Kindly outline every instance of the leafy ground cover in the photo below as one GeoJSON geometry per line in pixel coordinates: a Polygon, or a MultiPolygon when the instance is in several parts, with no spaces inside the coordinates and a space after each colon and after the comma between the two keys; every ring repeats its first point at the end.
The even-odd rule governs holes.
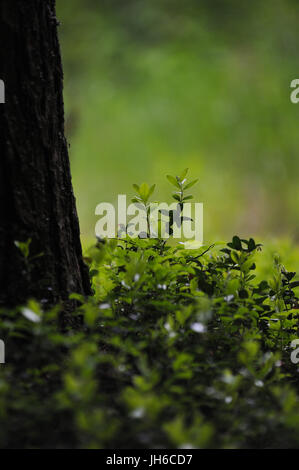
{"type": "Polygon", "coordinates": [[[294,273],[286,270],[277,256],[273,260],[273,273],[266,281],[255,275],[262,247],[252,239],[246,241],[236,237],[226,246],[202,247],[196,251],[169,246],[161,239],[144,240],[138,239],[99,241],[86,254],[95,295],[87,299],[73,294],[77,307],[74,314],[78,320],[76,328],[63,324],[60,305],[48,310],[31,299],[27,306],[10,311],[1,311],[0,338],[5,339],[7,364],[1,366],[0,387],[0,447],[43,448],[257,448],[298,447],[299,416],[298,367],[291,360],[291,341],[298,337],[298,301],[296,290],[299,284],[294,273]]]}

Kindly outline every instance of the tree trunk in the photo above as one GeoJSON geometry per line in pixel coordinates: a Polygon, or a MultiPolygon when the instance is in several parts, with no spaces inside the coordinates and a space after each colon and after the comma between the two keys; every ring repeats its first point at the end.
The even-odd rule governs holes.
{"type": "Polygon", "coordinates": [[[32,296],[48,304],[67,299],[71,292],[90,294],[90,287],[87,269],[82,258],[78,220],[72,187],[67,145],[64,135],[63,77],[55,11],[55,0],[0,0],[0,78],[5,82],[5,104],[0,104],[0,297],[0,305],[18,305],[32,296]],[[28,260],[14,242],[25,242],[32,238],[28,260]]]}

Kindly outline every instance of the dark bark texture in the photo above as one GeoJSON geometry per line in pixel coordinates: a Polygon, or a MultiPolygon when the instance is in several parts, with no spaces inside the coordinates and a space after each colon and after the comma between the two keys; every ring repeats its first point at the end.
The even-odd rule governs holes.
{"type": "Polygon", "coordinates": [[[67,144],[64,135],[63,77],[55,11],[55,0],[0,0],[0,79],[5,80],[6,102],[0,105],[0,306],[17,305],[32,297],[36,298],[49,305],[58,301],[66,300],[71,292],[90,294],[88,272],[82,258],[78,220],[72,187],[67,144]],[[26,241],[31,237],[30,254],[31,259],[27,264],[14,241],[26,241]]]}

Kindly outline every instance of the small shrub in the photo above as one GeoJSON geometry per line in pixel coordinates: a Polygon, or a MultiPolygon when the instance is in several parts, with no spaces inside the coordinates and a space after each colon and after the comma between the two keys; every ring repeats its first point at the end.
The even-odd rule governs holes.
{"type": "Polygon", "coordinates": [[[27,306],[10,311],[1,310],[0,337],[5,340],[7,363],[1,366],[0,387],[0,444],[1,448],[191,448],[232,448],[298,447],[299,417],[298,368],[290,360],[290,342],[298,336],[298,300],[295,291],[298,286],[294,273],[287,272],[276,257],[273,278],[267,281],[256,278],[254,274],[260,247],[253,239],[245,240],[236,237],[225,247],[202,247],[196,251],[167,246],[161,239],[142,240],[134,239],[99,241],[87,254],[95,296],[86,299],[74,294],[78,307],[74,314],[82,318],[82,328],[77,331],[68,326],[61,332],[59,317],[61,306],[45,312],[36,301],[30,301],[27,306]]]}

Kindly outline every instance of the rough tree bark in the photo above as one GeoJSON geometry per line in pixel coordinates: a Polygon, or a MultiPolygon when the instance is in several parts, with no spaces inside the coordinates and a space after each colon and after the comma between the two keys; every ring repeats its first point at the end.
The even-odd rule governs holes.
{"type": "Polygon", "coordinates": [[[83,261],[79,233],[79,226],[72,186],[67,145],[64,134],[63,77],[55,11],[55,0],[0,0],[0,78],[5,82],[6,102],[0,105],[0,305],[16,305],[32,297],[51,303],[66,299],[71,291],[89,295],[90,289],[87,269],[83,261]],[[42,255],[31,260],[28,265],[14,241],[26,241],[31,237],[30,256],[42,255]]]}

